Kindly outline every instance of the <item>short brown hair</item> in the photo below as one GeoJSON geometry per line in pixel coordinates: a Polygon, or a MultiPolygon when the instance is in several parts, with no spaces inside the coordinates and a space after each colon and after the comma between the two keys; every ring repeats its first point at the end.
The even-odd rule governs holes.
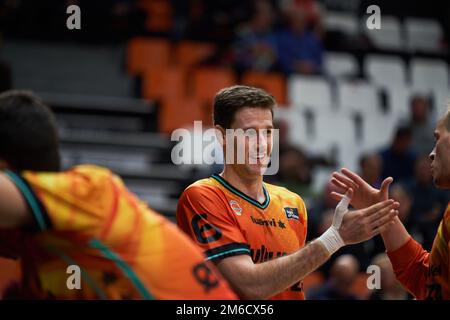
{"type": "Polygon", "coordinates": [[[262,89],[248,86],[237,85],[222,89],[215,95],[213,110],[213,121],[214,125],[219,125],[226,129],[230,128],[237,111],[245,107],[269,109],[273,115],[273,110],[276,105],[274,97],[262,89]]]}

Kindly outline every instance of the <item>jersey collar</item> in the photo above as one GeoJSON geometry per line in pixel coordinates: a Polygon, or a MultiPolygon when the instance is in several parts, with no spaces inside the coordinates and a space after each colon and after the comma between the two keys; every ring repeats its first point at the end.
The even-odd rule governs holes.
{"type": "Polygon", "coordinates": [[[222,177],[221,176],[217,174],[213,174],[211,177],[217,181],[228,190],[234,194],[238,196],[255,206],[261,209],[263,209],[267,208],[270,202],[270,196],[263,182],[263,190],[265,197],[265,202],[261,203],[247,195],[233,186],[222,177]]]}

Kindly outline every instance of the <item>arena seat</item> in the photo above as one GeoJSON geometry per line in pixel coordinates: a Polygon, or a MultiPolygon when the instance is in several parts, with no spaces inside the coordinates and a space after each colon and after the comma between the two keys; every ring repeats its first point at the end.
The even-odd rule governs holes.
{"type": "Polygon", "coordinates": [[[364,61],[364,70],[366,77],[372,81],[375,85],[386,88],[394,86],[405,86],[407,81],[406,72],[406,67],[404,61],[400,57],[396,56],[384,55],[379,55],[373,54],[367,56],[364,61]]]}
{"type": "Polygon", "coordinates": [[[440,22],[430,19],[407,17],[404,22],[405,33],[407,42],[407,47],[411,52],[418,51],[436,53],[442,52],[442,47],[443,31],[440,22]]]}
{"type": "Polygon", "coordinates": [[[288,103],[294,106],[301,105],[311,106],[321,110],[331,110],[329,106],[332,106],[332,92],[329,84],[323,77],[312,77],[296,75],[290,77],[288,80],[288,103]]]}
{"type": "Polygon", "coordinates": [[[168,40],[154,38],[136,37],[129,42],[127,49],[127,69],[130,75],[138,75],[144,73],[142,72],[150,71],[158,67],[169,65],[171,52],[171,46],[168,40]]]}
{"type": "Polygon", "coordinates": [[[215,45],[208,43],[202,43],[190,41],[183,41],[176,45],[175,54],[175,63],[184,68],[189,68],[194,66],[201,62],[206,58],[213,54],[215,50],[215,45]]]}
{"type": "Polygon", "coordinates": [[[358,62],[354,56],[350,54],[346,53],[334,52],[327,52],[324,57],[325,66],[325,70],[326,74],[336,78],[343,77],[354,76],[358,74],[358,68],[359,70],[358,62]]]}
{"type": "Polygon", "coordinates": [[[274,73],[263,73],[251,71],[244,73],[241,82],[246,85],[258,87],[264,89],[272,94],[278,103],[282,105],[286,103],[286,80],[284,76],[280,74],[274,73]]]}

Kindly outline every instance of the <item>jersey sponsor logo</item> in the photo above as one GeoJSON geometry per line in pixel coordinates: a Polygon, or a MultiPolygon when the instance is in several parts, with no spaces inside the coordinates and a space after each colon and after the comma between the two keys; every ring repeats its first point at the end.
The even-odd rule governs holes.
{"type": "Polygon", "coordinates": [[[299,220],[298,208],[285,207],[284,209],[287,219],[292,220],[299,220]]]}
{"type": "Polygon", "coordinates": [[[268,261],[273,259],[274,258],[278,258],[287,255],[287,253],[285,252],[275,252],[267,250],[267,249],[263,244],[261,247],[257,249],[253,249],[253,247],[250,251],[250,254],[254,263],[259,263],[268,261]]]}
{"type": "Polygon", "coordinates": [[[229,200],[231,201],[229,203],[231,208],[236,215],[240,216],[242,213],[242,209],[237,201],[233,200],[229,200]]]}
{"type": "Polygon", "coordinates": [[[284,222],[280,220],[276,221],[275,219],[268,220],[259,218],[254,218],[256,217],[251,216],[251,219],[253,223],[258,225],[283,229],[287,228],[284,222]]]}

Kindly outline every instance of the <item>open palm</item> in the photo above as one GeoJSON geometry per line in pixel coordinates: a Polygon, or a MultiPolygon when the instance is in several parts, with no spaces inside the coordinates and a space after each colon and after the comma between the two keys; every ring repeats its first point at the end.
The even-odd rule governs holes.
{"type": "Polygon", "coordinates": [[[353,188],[353,196],[350,203],[354,208],[358,209],[365,208],[381,201],[388,199],[389,186],[393,180],[391,177],[387,178],[383,181],[380,189],[377,189],[371,186],[358,175],[350,170],[344,168],[339,172],[334,172],[332,176],[331,182],[343,192],[332,192],[331,194],[334,199],[339,200],[343,198],[345,193],[349,188],[353,188]]]}

